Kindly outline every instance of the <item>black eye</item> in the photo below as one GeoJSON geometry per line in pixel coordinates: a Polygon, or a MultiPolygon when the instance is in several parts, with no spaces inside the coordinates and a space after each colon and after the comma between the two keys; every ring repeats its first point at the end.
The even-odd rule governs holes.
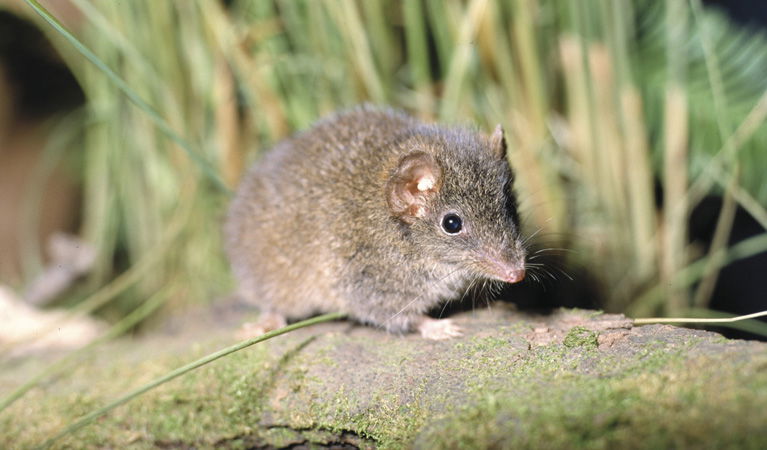
{"type": "Polygon", "coordinates": [[[449,234],[456,234],[460,232],[462,228],[462,219],[456,214],[451,213],[444,216],[441,223],[443,230],[449,234]]]}

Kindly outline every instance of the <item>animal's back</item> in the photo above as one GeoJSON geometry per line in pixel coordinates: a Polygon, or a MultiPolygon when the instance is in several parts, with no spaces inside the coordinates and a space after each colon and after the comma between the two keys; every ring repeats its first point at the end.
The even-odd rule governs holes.
{"type": "Polygon", "coordinates": [[[279,144],[247,172],[231,206],[225,227],[227,249],[242,297],[265,310],[277,312],[289,318],[305,317],[318,312],[347,310],[339,277],[344,271],[355,223],[365,219],[365,209],[379,202],[384,212],[381,169],[397,154],[392,154],[391,138],[418,124],[406,116],[386,110],[364,107],[333,116],[318,123],[312,128],[279,144]]]}

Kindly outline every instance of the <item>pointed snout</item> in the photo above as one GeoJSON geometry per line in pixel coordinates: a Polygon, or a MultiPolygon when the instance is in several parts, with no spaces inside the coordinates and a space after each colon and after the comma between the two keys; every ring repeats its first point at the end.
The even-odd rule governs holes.
{"type": "Polygon", "coordinates": [[[516,283],[522,281],[525,277],[526,272],[524,268],[513,268],[515,269],[510,269],[506,271],[503,275],[504,276],[503,281],[510,283],[516,283]]]}
{"type": "Polygon", "coordinates": [[[521,281],[525,278],[526,272],[524,265],[524,262],[519,261],[515,262],[510,262],[506,260],[490,257],[486,257],[485,262],[485,266],[490,273],[491,277],[507,283],[517,283],[521,281]]]}

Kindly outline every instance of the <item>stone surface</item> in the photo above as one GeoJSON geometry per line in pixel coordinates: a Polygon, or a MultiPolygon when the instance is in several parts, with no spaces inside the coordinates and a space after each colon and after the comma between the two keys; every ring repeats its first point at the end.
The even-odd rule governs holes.
{"type": "MultiPolygon", "coordinates": [[[[727,340],[716,334],[661,325],[634,327],[626,317],[587,311],[561,311],[545,316],[524,314],[497,307],[454,316],[466,335],[449,341],[425,341],[416,335],[398,336],[344,322],[315,325],[242,350],[166,384],[117,409],[96,422],[56,443],[64,447],[276,448],[317,445],[374,448],[767,448],[767,344],[727,340]]],[[[179,321],[165,334],[115,342],[98,349],[61,375],[33,390],[0,415],[0,437],[12,448],[26,448],[42,442],[74,419],[187,362],[233,343],[240,319],[207,312],[188,322],[179,321]]],[[[6,362],[0,368],[0,388],[4,395],[44,366],[45,358],[6,362]]]]}

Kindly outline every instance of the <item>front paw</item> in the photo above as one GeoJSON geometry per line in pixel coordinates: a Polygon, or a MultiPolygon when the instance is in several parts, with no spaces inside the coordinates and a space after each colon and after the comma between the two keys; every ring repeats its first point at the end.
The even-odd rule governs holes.
{"type": "Polygon", "coordinates": [[[424,317],[417,326],[417,328],[423,338],[433,340],[444,340],[462,336],[463,334],[462,330],[459,326],[455,325],[451,319],[441,319],[441,320],[424,317]]]}
{"type": "Polygon", "coordinates": [[[241,340],[250,339],[283,327],[287,325],[286,318],[280,314],[272,312],[263,312],[255,323],[251,322],[244,323],[240,328],[236,334],[236,337],[241,340]]]}

